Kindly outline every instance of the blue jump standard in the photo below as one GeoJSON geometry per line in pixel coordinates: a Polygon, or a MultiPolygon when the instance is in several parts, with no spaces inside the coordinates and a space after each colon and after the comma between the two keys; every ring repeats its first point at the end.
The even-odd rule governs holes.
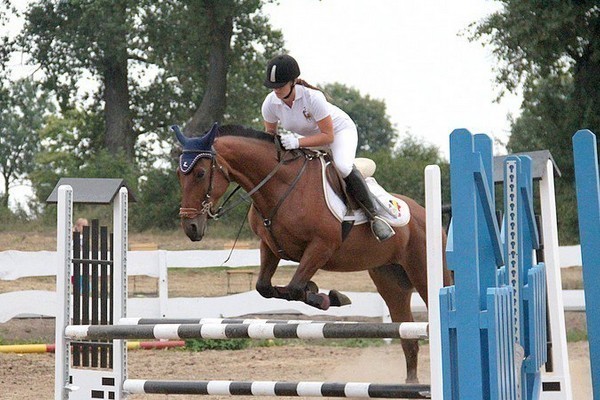
{"type": "Polygon", "coordinates": [[[203,395],[231,395],[254,396],[287,396],[310,397],[337,397],[425,399],[431,398],[430,385],[416,384],[401,385],[397,384],[349,383],[299,382],[239,381],[164,381],[142,380],[126,380],[124,384],[124,391],[131,394],[180,394],[203,395]]]}

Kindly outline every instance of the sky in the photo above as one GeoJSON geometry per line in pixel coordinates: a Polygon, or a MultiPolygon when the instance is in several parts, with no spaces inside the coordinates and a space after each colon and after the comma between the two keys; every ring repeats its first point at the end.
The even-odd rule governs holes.
{"type": "MultiPolygon", "coordinates": [[[[521,99],[520,94],[509,94],[499,103],[494,102],[501,90],[494,83],[494,59],[490,50],[478,42],[469,42],[466,36],[458,36],[473,22],[479,21],[499,8],[498,3],[487,0],[467,0],[453,1],[431,0],[281,0],[263,8],[272,25],[283,32],[287,51],[299,62],[302,78],[313,84],[339,83],[358,89],[362,95],[384,101],[391,121],[402,138],[407,131],[429,144],[438,146],[442,154],[448,159],[449,135],[453,129],[465,128],[474,133],[486,133],[501,142],[506,142],[510,126],[508,115],[518,116],[521,99]]],[[[503,146],[496,144],[494,150],[498,155],[505,152],[503,146]]]]}

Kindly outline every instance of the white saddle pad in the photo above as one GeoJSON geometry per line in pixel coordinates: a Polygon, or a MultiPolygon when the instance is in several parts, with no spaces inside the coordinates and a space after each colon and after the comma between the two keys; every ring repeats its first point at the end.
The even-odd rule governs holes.
{"type": "MultiPolygon", "coordinates": [[[[410,220],[410,211],[408,205],[402,200],[393,196],[383,189],[371,175],[374,171],[374,164],[370,159],[372,166],[367,162],[368,167],[363,174],[368,176],[365,179],[371,192],[377,200],[376,207],[378,214],[392,226],[400,227],[406,225],[410,220]]],[[[354,220],[356,224],[361,224],[368,221],[367,217],[362,209],[352,210],[351,215],[346,215],[347,208],[343,201],[334,191],[325,176],[325,161],[320,157],[323,166],[322,171],[323,182],[325,197],[328,207],[334,216],[341,222],[345,220],[354,220]]],[[[363,172],[364,159],[357,159],[356,166],[363,172]]]]}

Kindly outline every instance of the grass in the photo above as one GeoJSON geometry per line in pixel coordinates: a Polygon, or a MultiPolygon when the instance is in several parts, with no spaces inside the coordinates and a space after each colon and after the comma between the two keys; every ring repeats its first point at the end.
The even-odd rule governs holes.
{"type": "Polygon", "coordinates": [[[252,347],[296,346],[304,346],[308,344],[316,346],[326,346],[355,348],[379,347],[385,344],[384,340],[380,339],[335,339],[313,340],[283,339],[267,339],[263,340],[245,339],[191,339],[186,341],[185,349],[191,351],[224,350],[241,350],[252,347]]]}

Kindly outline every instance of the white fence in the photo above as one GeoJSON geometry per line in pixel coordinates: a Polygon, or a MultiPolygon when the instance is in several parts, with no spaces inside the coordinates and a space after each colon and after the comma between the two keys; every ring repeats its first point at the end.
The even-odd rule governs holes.
{"type": "MultiPolygon", "coordinates": [[[[159,296],[154,298],[129,298],[127,314],[132,317],[200,318],[205,317],[233,317],[250,314],[302,314],[310,316],[324,315],[342,317],[379,317],[385,320],[389,317],[387,308],[378,293],[343,292],[351,298],[352,304],[348,306],[322,311],[298,302],[290,302],[279,299],[264,299],[255,291],[220,297],[176,298],[168,298],[168,268],[201,268],[222,266],[233,268],[255,266],[259,265],[259,251],[255,249],[250,250],[242,249],[234,251],[227,263],[223,264],[229,254],[229,250],[173,251],[158,250],[150,251],[129,251],[127,263],[128,276],[146,275],[158,279],[159,296]]],[[[46,251],[26,252],[9,250],[0,253],[0,280],[13,280],[25,277],[56,276],[57,261],[55,252],[46,251]]],[[[27,291],[0,293],[0,324],[16,317],[31,316],[45,316],[52,317],[56,315],[56,295],[54,291],[27,290],[27,291]]],[[[585,307],[583,290],[563,290],[564,307],[565,311],[583,311],[585,307]]],[[[581,255],[579,246],[560,247],[561,268],[581,265],[581,255]]],[[[425,311],[425,305],[416,293],[412,302],[414,311],[425,311]]],[[[295,265],[295,263],[283,261],[279,265],[295,265]]]]}

